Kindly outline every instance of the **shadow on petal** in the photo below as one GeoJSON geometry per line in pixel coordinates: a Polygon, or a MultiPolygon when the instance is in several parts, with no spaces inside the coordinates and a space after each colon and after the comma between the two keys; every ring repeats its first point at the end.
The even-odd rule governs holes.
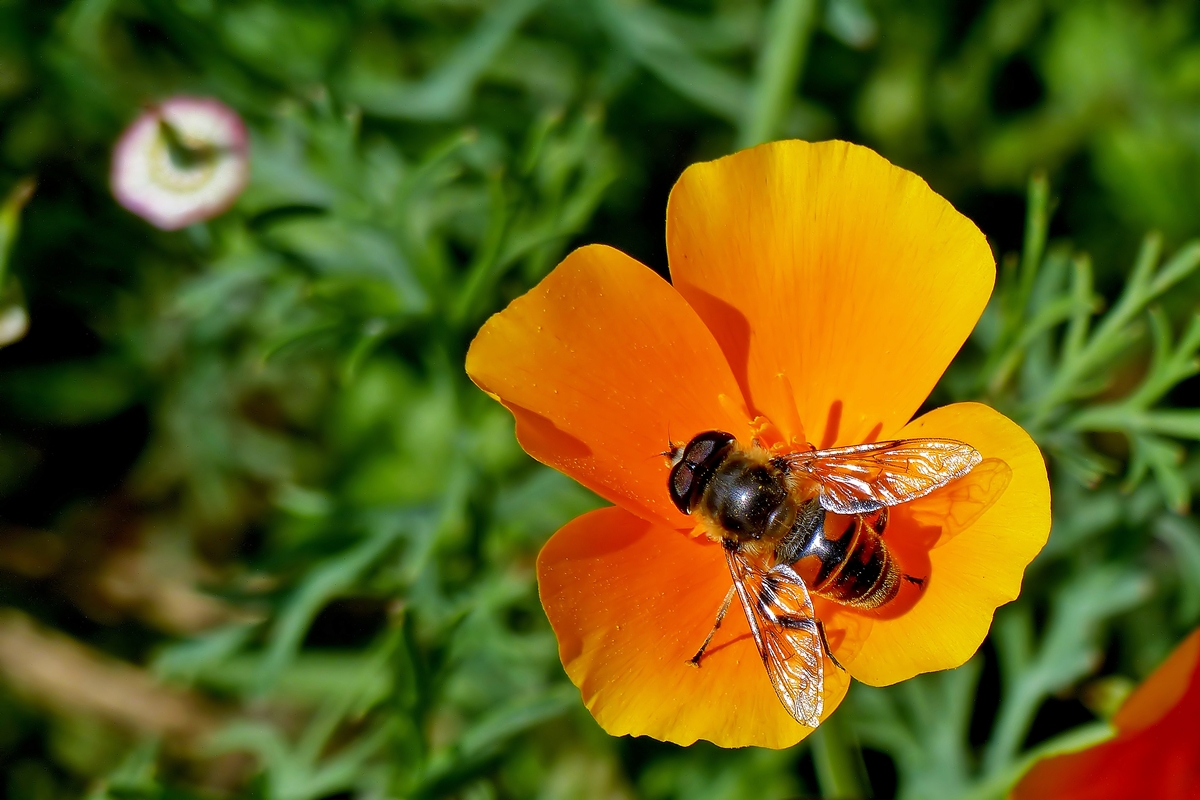
{"type": "MultiPolygon", "coordinates": [[[[756,746],[779,748],[795,744],[812,731],[789,716],[772,689],[741,609],[734,603],[699,668],[688,663],[709,631],[732,580],[720,545],[650,523],[619,508],[607,508],[588,513],[560,529],[543,549],[538,560],[539,595],[559,642],[559,653],[567,673],[600,725],[612,735],[646,735],[684,745],[703,738],[725,747],[756,746]]],[[[825,662],[825,716],[838,706],[848,687],[849,675],[825,662]]],[[[849,652],[862,637],[862,624],[852,620],[831,627],[831,635],[844,630],[834,652],[849,652]]]]}

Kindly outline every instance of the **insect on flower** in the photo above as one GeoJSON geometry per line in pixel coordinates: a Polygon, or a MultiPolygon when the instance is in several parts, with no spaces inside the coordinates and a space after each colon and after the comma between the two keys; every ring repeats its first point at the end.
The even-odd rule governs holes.
{"type": "Polygon", "coordinates": [[[685,745],[703,738],[723,746],[787,747],[802,739],[838,706],[852,678],[879,686],[964,663],[985,639],[995,608],[1017,596],[1025,567],[1043,546],[1049,529],[1049,490],[1040,451],[1019,426],[977,402],[948,405],[913,418],[987,304],[996,273],[992,253],[980,231],[918,178],[857,145],[776,142],[688,168],[672,191],[666,212],[670,282],[615,249],[594,245],[575,250],[539,284],[486,322],[468,351],[466,368],[473,381],[512,413],[523,449],[614,503],[566,523],[543,547],[536,567],[540,598],[557,638],[561,662],[597,721],[611,734],[647,735],[685,745]],[[724,614],[736,593],[744,613],[724,614]]]}
{"type": "Polygon", "coordinates": [[[829,648],[822,621],[815,615],[808,585],[814,593],[855,608],[874,609],[894,601],[902,578],[920,587],[926,579],[902,573],[884,542],[889,507],[921,497],[967,474],[983,457],[968,444],[939,438],[892,441],[776,456],[759,447],[743,451],[732,435],[717,430],[699,434],[685,446],[673,447],[668,456],[672,464],[669,482],[671,497],[681,512],[701,517],[711,537],[723,545],[733,581],[710,633],[690,662],[699,667],[705,651],[722,622],[736,590],[767,673],[782,704],[796,720],[813,728],[819,725],[823,708],[823,652],[840,668],[829,648]],[[847,528],[831,535],[825,524],[826,511],[854,516],[847,528]],[[813,566],[808,581],[794,568],[807,562],[813,566]]]}

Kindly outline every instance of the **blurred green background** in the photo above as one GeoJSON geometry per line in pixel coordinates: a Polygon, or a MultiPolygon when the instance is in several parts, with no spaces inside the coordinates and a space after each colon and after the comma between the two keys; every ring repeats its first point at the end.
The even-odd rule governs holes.
{"type": "Polygon", "coordinates": [[[28,309],[29,335],[0,351],[0,796],[14,800],[509,798],[999,798],[1038,751],[1099,736],[1117,703],[1200,619],[1200,526],[1185,511],[1199,480],[1197,390],[1200,204],[1200,42],[1196,3],[1167,0],[491,0],[0,0],[0,197],[14,192],[0,214],[0,307],[28,309]],[[929,403],[981,398],[1026,425],[1048,454],[1056,525],[1017,602],[999,611],[991,638],[967,666],[884,689],[859,686],[819,734],[789,751],[729,750],[605,736],[565,677],[535,592],[533,559],[556,527],[599,501],[519,451],[508,414],[468,383],[461,364],[474,330],[580,243],[606,242],[665,272],[664,215],[668,190],[685,165],[770,138],[849,138],[920,174],[984,229],[1002,262],[999,289],[981,324],[929,403]],[[230,213],[166,234],[115,205],[106,182],[115,137],[148,104],[178,93],[216,97],[238,110],[252,130],[252,183],[230,213]]]}

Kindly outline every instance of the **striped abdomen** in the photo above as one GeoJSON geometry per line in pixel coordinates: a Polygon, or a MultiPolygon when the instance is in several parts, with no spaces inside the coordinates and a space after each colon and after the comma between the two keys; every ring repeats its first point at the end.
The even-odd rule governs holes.
{"type": "Polygon", "coordinates": [[[811,592],[843,604],[863,608],[878,608],[897,596],[900,586],[900,569],[881,538],[881,532],[874,529],[865,516],[859,515],[850,519],[828,516],[814,502],[805,505],[798,517],[793,535],[777,549],[779,560],[794,564],[796,569],[805,579],[811,592]],[[829,530],[833,524],[839,525],[835,530],[829,530]]]}

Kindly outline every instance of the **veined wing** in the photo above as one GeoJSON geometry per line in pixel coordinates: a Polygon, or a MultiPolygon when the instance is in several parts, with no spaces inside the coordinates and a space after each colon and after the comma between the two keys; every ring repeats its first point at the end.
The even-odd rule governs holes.
{"type": "Polygon", "coordinates": [[[788,470],[816,481],[820,487],[819,503],[828,511],[844,514],[862,514],[917,499],[965,475],[982,460],[981,454],[969,445],[954,440],[925,438],[883,442],[799,453],[781,457],[788,470]]]}
{"type": "Polygon", "coordinates": [[[767,569],[752,562],[735,550],[726,549],[726,557],[757,648],[775,692],[786,709],[801,724],[814,728],[820,724],[823,707],[823,649],[812,603],[803,580],[789,565],[780,565],[767,569]]]}

